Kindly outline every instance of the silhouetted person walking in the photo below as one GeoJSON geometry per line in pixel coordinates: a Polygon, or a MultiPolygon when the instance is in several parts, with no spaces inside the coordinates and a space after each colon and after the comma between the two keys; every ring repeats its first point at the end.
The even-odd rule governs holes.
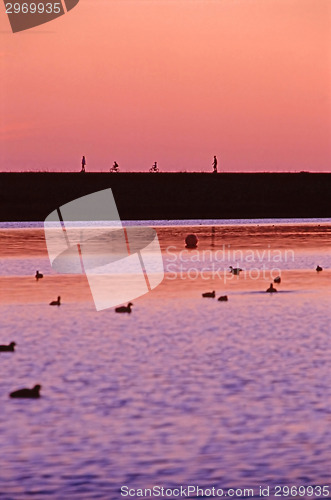
{"type": "Polygon", "coordinates": [[[217,158],[215,154],[214,158],[212,166],[213,166],[213,173],[217,173],[217,158]]]}
{"type": "Polygon", "coordinates": [[[86,161],[85,156],[83,156],[82,159],[81,165],[82,163],[81,173],[85,173],[85,169],[86,161]]]}

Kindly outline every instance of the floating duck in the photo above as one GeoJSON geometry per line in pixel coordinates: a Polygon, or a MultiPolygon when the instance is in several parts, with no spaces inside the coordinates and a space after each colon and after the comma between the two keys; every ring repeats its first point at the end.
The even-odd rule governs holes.
{"type": "Polygon", "coordinates": [[[317,273],[318,272],[320,272],[324,269],[322,267],[318,265],[316,268],[317,273]]]}
{"type": "Polygon", "coordinates": [[[61,304],[60,299],[61,301],[61,297],[59,295],[56,301],[52,301],[49,305],[54,306],[60,306],[61,304]]]}
{"type": "Polygon", "coordinates": [[[202,294],[202,297],[215,298],[215,291],[211,291],[213,292],[206,292],[202,294]]]}
{"type": "Polygon", "coordinates": [[[37,384],[32,389],[24,388],[13,392],[8,395],[12,398],[38,398],[40,397],[40,393],[41,385],[37,384]]]}
{"type": "Polygon", "coordinates": [[[38,281],[38,280],[43,278],[43,274],[41,272],[40,274],[38,270],[37,269],[35,277],[37,281],[38,281]]]}
{"type": "Polygon", "coordinates": [[[0,345],[0,352],[14,352],[15,350],[16,343],[14,342],[12,342],[8,345],[0,345]]]}
{"type": "Polygon", "coordinates": [[[272,293],[277,292],[277,289],[274,288],[273,283],[270,283],[270,287],[265,291],[268,293],[272,293]]]}
{"type": "Polygon", "coordinates": [[[127,306],[121,306],[116,308],[115,311],[117,313],[131,313],[131,308],[133,305],[130,301],[127,306]]]}
{"type": "Polygon", "coordinates": [[[229,266],[230,272],[234,275],[239,275],[242,270],[241,268],[234,268],[231,266],[229,266]]]}
{"type": "Polygon", "coordinates": [[[221,295],[218,299],[218,301],[228,301],[228,296],[226,295],[222,296],[221,295]]]}
{"type": "Polygon", "coordinates": [[[280,276],[276,276],[278,277],[274,278],[274,283],[278,283],[277,284],[281,283],[281,277],[280,276]]]}

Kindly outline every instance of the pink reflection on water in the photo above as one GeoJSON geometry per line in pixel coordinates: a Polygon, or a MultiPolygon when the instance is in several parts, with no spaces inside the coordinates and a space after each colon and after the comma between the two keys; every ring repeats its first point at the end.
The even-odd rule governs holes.
{"type": "MultiPolygon", "coordinates": [[[[44,489],[67,499],[80,487],[103,493],[105,498],[117,498],[119,483],[145,488],[150,484],[191,484],[247,487],[264,483],[325,484],[330,481],[330,417],[331,413],[330,346],[330,235],[329,226],[315,231],[314,226],[291,225],[272,229],[268,227],[174,227],[157,228],[163,250],[165,267],[170,263],[186,265],[182,278],[171,279],[173,271],[167,273],[163,283],[149,294],[135,300],[132,314],[122,317],[110,309],[96,313],[85,275],[56,275],[49,266],[42,230],[8,231],[0,242],[2,342],[17,341],[16,353],[0,353],[0,396],[3,417],[0,422],[1,449],[4,466],[1,473],[10,496],[44,489]],[[221,268],[220,277],[213,277],[210,271],[201,271],[212,262],[201,259],[204,250],[222,249],[224,240],[236,249],[267,249],[269,244],[276,248],[294,250],[294,261],[281,263],[281,283],[277,294],[269,295],[264,292],[270,281],[270,269],[256,280],[249,275],[252,267],[245,262],[237,264],[246,269],[237,277],[228,272],[229,260],[216,262],[221,268]],[[35,405],[9,401],[8,390],[37,383],[43,384],[42,397],[35,405]],[[198,253],[182,254],[186,232],[196,232],[199,236],[198,253]],[[47,305],[60,294],[64,305],[57,309],[47,305]],[[203,299],[200,293],[216,289],[216,299],[203,299]],[[37,283],[34,276],[36,268],[45,274],[37,283]],[[219,303],[217,296],[228,294],[229,302],[219,303]],[[317,262],[325,268],[321,274],[315,271],[317,262]],[[196,272],[197,279],[190,279],[190,269],[196,272]],[[170,244],[175,257],[166,254],[170,244]]],[[[255,267],[262,267],[262,262],[253,262],[255,267]]],[[[130,278],[123,276],[125,286],[130,278]]]]}
{"type": "MultiPolygon", "coordinates": [[[[195,296],[205,291],[216,290],[217,294],[260,291],[264,291],[277,275],[281,275],[282,281],[277,287],[280,292],[288,292],[296,290],[320,290],[329,291],[330,271],[331,226],[327,224],[316,225],[312,224],[279,225],[275,226],[269,224],[264,226],[256,225],[227,226],[157,227],[157,231],[163,256],[166,276],[163,283],[149,294],[150,298],[185,296],[195,296]],[[197,250],[185,250],[184,239],[189,232],[195,232],[199,238],[199,245],[197,250]],[[238,277],[229,273],[229,265],[240,266],[243,270],[238,277]],[[315,273],[315,267],[318,263],[324,267],[323,273],[315,273]]],[[[92,297],[85,275],[58,275],[50,268],[43,229],[0,229],[0,262],[2,266],[0,300],[6,303],[23,303],[44,302],[60,294],[65,302],[91,301],[92,297]],[[44,278],[38,282],[33,278],[36,268],[44,273],[44,278]]],[[[130,285],[130,275],[123,275],[122,283],[124,288],[130,285]]]]}

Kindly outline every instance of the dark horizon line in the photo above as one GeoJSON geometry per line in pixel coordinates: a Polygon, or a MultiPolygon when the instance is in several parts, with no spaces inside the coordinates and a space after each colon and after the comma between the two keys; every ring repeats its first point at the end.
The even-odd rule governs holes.
{"type": "Polygon", "coordinates": [[[308,170],[294,171],[229,171],[221,170],[216,173],[212,171],[161,171],[157,172],[141,171],[121,171],[117,172],[101,171],[88,171],[82,172],[78,170],[62,170],[58,171],[54,170],[28,170],[24,171],[0,171],[0,175],[3,174],[79,174],[83,175],[90,174],[110,174],[114,175],[127,174],[149,174],[153,175],[172,174],[189,174],[187,175],[196,174],[209,174],[213,175],[222,174],[266,174],[330,174],[331,170],[329,171],[310,171],[308,170]]]}
{"type": "Polygon", "coordinates": [[[44,220],[55,208],[81,197],[102,190],[111,188],[122,220],[178,219],[247,218],[308,218],[329,217],[331,213],[330,195],[331,181],[331,174],[304,171],[298,172],[262,172],[248,173],[220,172],[217,176],[212,172],[122,172],[118,173],[100,172],[90,172],[85,173],[77,172],[20,172],[0,173],[0,192],[2,203],[1,220],[44,220]]]}

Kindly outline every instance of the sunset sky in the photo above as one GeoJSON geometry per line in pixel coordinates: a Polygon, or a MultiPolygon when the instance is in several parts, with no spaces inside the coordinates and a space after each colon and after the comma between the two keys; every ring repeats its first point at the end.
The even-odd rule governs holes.
{"type": "Polygon", "coordinates": [[[79,171],[82,154],[87,157],[87,171],[107,171],[116,159],[122,171],[146,171],[157,160],[161,171],[211,171],[213,155],[218,155],[220,171],[331,171],[331,0],[80,0],[79,4],[64,16],[34,29],[12,34],[2,1],[0,7],[0,171],[20,170],[79,171]]]}

